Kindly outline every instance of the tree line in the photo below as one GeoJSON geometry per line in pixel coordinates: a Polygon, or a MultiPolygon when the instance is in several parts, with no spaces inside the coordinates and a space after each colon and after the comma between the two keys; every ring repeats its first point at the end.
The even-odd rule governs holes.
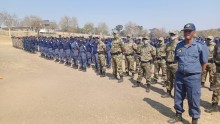
{"type": "MultiPolygon", "coordinates": [[[[83,27],[79,27],[78,20],[76,17],[72,16],[62,16],[58,22],[54,21],[53,21],[46,25],[43,25],[43,20],[41,17],[33,15],[27,16],[21,19],[18,18],[15,14],[11,14],[6,11],[0,11],[0,26],[4,26],[7,27],[9,31],[9,36],[10,34],[10,30],[14,27],[25,27],[27,30],[37,32],[39,33],[39,30],[43,28],[55,30],[62,32],[73,33],[78,33],[96,35],[110,35],[111,31],[115,29],[119,31],[121,36],[125,36],[128,34],[130,34],[134,36],[132,37],[148,36],[151,38],[167,37],[168,33],[165,28],[157,28],[149,29],[149,30],[140,25],[139,25],[134,22],[129,22],[124,25],[120,25],[120,24],[111,29],[109,27],[105,22],[100,22],[96,27],[95,24],[91,22],[85,23],[83,27]]],[[[220,36],[220,29],[209,29],[211,30],[198,31],[198,36],[202,37],[206,37],[210,35],[216,36],[214,37],[220,36]]]]}

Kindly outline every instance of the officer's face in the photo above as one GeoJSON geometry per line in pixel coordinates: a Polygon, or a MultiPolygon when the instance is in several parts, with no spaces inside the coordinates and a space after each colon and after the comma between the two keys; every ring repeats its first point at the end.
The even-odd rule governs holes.
{"type": "Polygon", "coordinates": [[[184,36],[186,40],[190,40],[194,38],[195,34],[195,31],[189,30],[184,30],[184,36]]]}

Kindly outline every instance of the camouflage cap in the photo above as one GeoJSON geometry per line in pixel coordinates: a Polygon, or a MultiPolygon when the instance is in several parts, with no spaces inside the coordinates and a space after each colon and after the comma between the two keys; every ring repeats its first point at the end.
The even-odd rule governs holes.
{"type": "Polygon", "coordinates": [[[160,41],[164,41],[164,39],[165,38],[161,37],[157,40],[160,41]]]}
{"type": "Polygon", "coordinates": [[[118,34],[118,31],[117,30],[113,30],[113,34],[118,34]]]}
{"type": "Polygon", "coordinates": [[[214,40],[214,37],[212,36],[208,36],[207,39],[214,40]]]}
{"type": "Polygon", "coordinates": [[[179,31],[175,30],[171,31],[168,33],[171,34],[178,35],[179,33],[179,31]]]}

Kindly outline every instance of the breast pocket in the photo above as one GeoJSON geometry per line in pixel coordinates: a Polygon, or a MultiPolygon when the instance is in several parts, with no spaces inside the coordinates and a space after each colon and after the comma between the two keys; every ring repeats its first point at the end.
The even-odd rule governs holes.
{"type": "Polygon", "coordinates": [[[199,54],[195,53],[189,53],[187,59],[189,62],[193,63],[197,62],[199,58],[199,54]]]}

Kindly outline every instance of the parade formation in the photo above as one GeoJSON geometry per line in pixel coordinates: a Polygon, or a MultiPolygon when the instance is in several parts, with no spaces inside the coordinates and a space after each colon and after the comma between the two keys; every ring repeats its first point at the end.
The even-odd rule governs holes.
{"type": "Polygon", "coordinates": [[[183,30],[184,34],[184,40],[180,36],[180,32],[176,30],[169,32],[169,37],[160,37],[156,39],[152,39],[148,36],[132,37],[132,34],[127,34],[127,38],[120,38],[119,31],[115,30],[112,31],[113,38],[106,38],[102,36],[98,37],[93,37],[91,34],[88,38],[82,37],[54,37],[32,36],[18,37],[12,36],[13,47],[18,48],[31,53],[35,53],[39,52],[41,57],[46,59],[64,64],[80,71],[86,72],[88,68],[93,68],[100,77],[106,77],[106,72],[112,67],[112,75],[109,79],[114,80],[118,80],[118,84],[124,81],[124,76],[130,76],[131,79],[136,80],[136,83],[131,87],[135,88],[140,86],[144,77],[145,80],[146,92],[150,93],[151,84],[158,82],[160,70],[162,72],[161,77],[163,85],[166,88],[167,92],[160,97],[165,98],[174,98],[175,103],[174,107],[176,111],[176,117],[167,121],[170,123],[174,123],[182,121],[182,113],[184,112],[183,105],[183,101],[187,96],[189,107],[189,114],[192,118],[192,123],[197,124],[201,112],[199,108],[200,104],[201,89],[199,89],[205,85],[207,74],[209,74],[209,78],[210,86],[209,90],[213,92],[212,101],[212,105],[210,109],[205,110],[206,113],[218,112],[218,104],[220,97],[220,38],[209,36],[205,39],[195,36],[196,29],[194,24],[190,23],[185,25],[183,30]],[[123,69],[123,61],[126,68],[123,69]],[[138,75],[137,79],[134,79],[135,75],[138,75]],[[174,90],[174,95],[172,95],[172,90],[174,90]],[[152,72],[152,68],[154,68],[154,72],[152,72]],[[122,73],[124,69],[126,73],[122,73]]]}

